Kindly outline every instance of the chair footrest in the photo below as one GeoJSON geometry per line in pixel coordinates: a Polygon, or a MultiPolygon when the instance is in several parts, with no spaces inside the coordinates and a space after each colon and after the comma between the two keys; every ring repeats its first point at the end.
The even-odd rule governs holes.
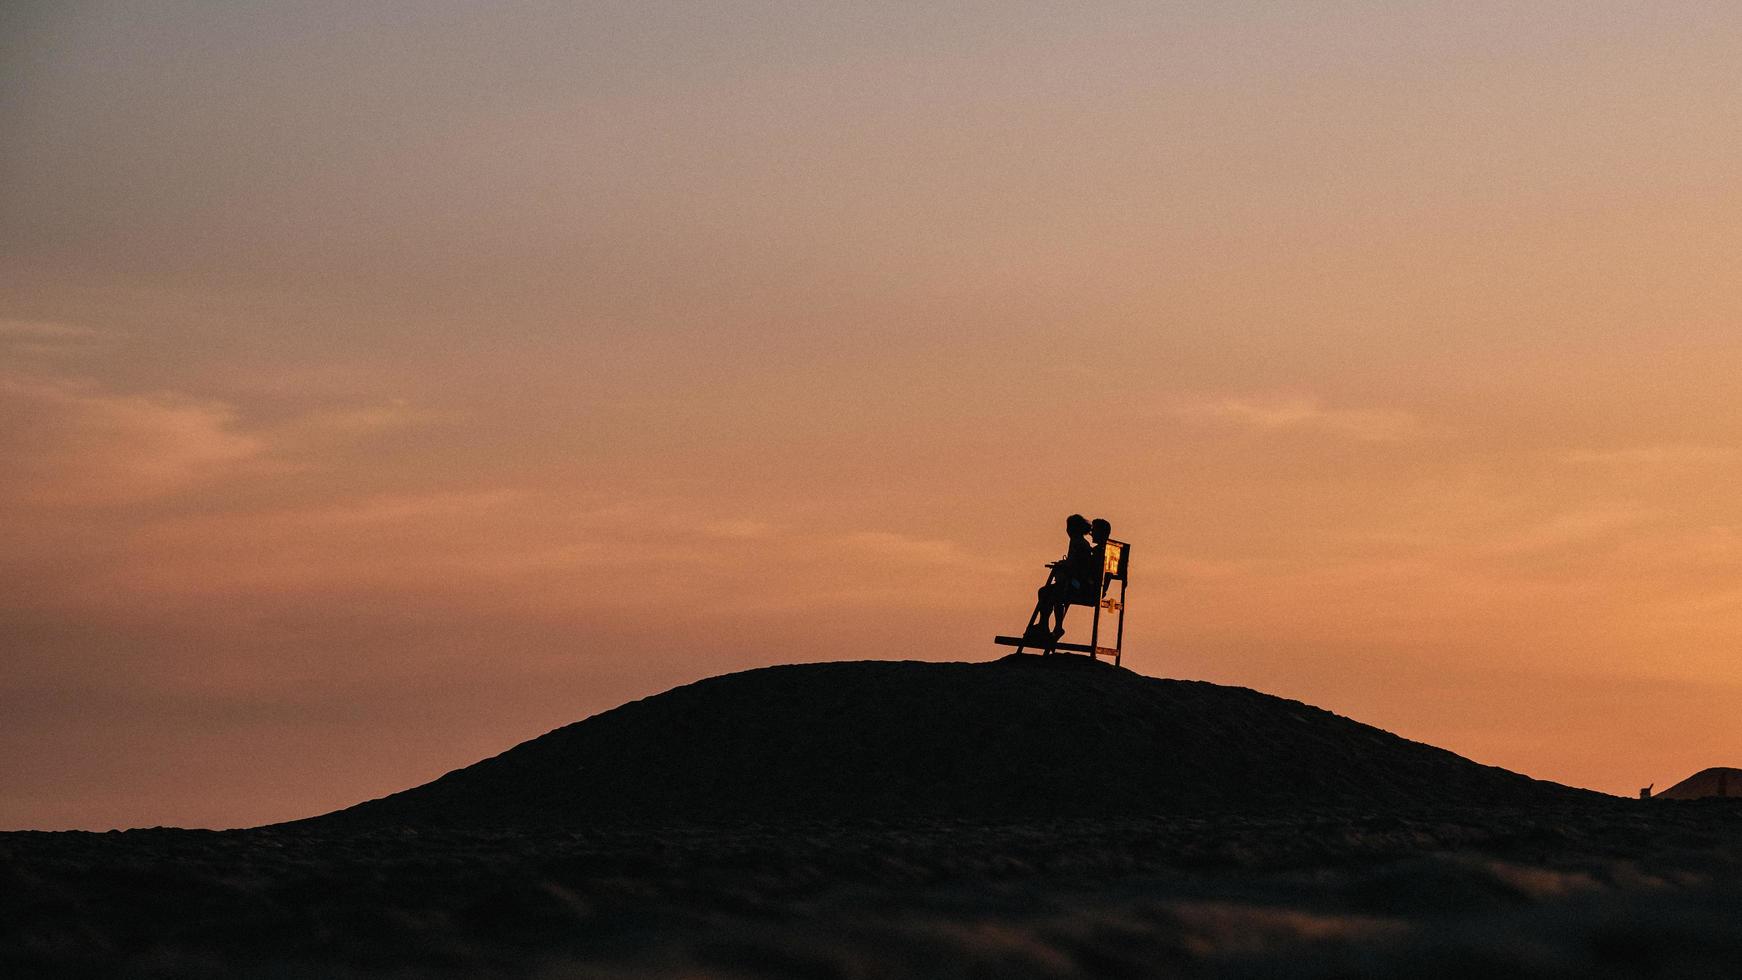
{"type": "MultiPolygon", "coordinates": [[[[1077,643],[1058,642],[1050,645],[1052,650],[1113,656],[1118,653],[1118,649],[1077,643]]],[[[1024,647],[1040,650],[1048,649],[1049,645],[1043,641],[1027,640],[1021,637],[1005,636],[996,636],[994,642],[1000,645],[1024,647]]]]}

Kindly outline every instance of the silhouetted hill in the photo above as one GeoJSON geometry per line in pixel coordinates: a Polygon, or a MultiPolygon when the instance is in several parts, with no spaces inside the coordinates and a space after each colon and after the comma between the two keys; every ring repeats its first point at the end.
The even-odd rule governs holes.
{"type": "Polygon", "coordinates": [[[780,666],[715,677],[628,704],[562,728],[422,786],[298,824],[336,828],[385,826],[571,826],[632,820],[660,823],[855,818],[955,817],[989,819],[1344,807],[1403,807],[1569,801],[1597,795],[1483,765],[1296,701],[1203,682],[1154,679],[1083,658],[1014,656],[992,663],[848,662],[780,666]]]}
{"type": "Polygon", "coordinates": [[[1657,794],[1655,798],[1674,799],[1697,799],[1711,797],[1742,797],[1742,769],[1723,767],[1713,767],[1701,771],[1657,794]]]}

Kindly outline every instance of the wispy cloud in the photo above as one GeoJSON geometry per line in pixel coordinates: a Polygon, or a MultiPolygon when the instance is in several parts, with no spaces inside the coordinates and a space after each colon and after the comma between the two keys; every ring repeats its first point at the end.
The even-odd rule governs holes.
{"type": "Polygon", "coordinates": [[[1267,432],[1319,432],[1367,442],[1400,442],[1418,439],[1428,434],[1428,429],[1416,416],[1404,411],[1376,409],[1351,409],[1326,407],[1316,398],[1280,398],[1223,397],[1185,400],[1175,406],[1174,413],[1182,417],[1232,425],[1251,430],[1267,432]]]}
{"type": "Polygon", "coordinates": [[[417,410],[405,399],[395,399],[384,403],[345,409],[322,410],[310,414],[304,421],[307,426],[343,433],[364,433],[392,429],[429,420],[437,417],[436,413],[417,410]]]}
{"type": "Polygon", "coordinates": [[[455,414],[437,412],[418,407],[407,400],[398,398],[372,404],[314,408],[271,428],[270,437],[275,445],[291,453],[301,450],[317,451],[337,443],[346,443],[385,433],[455,419],[455,414]]]}
{"type": "Polygon", "coordinates": [[[8,462],[0,479],[0,495],[20,504],[108,504],[151,498],[178,491],[231,470],[238,464],[262,454],[265,441],[237,429],[234,410],[226,404],[169,393],[146,395],[117,394],[80,381],[0,378],[0,454],[8,462]]]}
{"type": "Polygon", "coordinates": [[[307,512],[300,517],[312,523],[325,524],[375,524],[449,518],[453,516],[500,509],[524,497],[524,493],[511,489],[499,488],[486,490],[439,492],[412,494],[378,495],[307,512]]]}
{"type": "Polygon", "coordinates": [[[0,319],[0,349],[12,355],[34,355],[54,357],[86,353],[98,347],[113,335],[85,326],[55,321],[0,319]]]}
{"type": "Polygon", "coordinates": [[[1661,516],[1661,512],[1654,508],[1628,503],[1600,504],[1564,511],[1530,525],[1496,535],[1476,547],[1479,552],[1498,555],[1514,555],[1542,552],[1614,537],[1622,532],[1642,526],[1661,516]]]}
{"type": "Polygon", "coordinates": [[[1584,449],[1565,450],[1557,455],[1565,463],[1599,466],[1644,467],[1699,465],[1730,462],[1742,457],[1742,450],[1732,447],[1685,444],[1658,444],[1606,450],[1584,449]]]}
{"type": "Polygon", "coordinates": [[[861,531],[844,534],[838,541],[843,547],[881,560],[934,568],[965,568],[998,571],[1004,568],[999,562],[970,553],[952,540],[920,538],[885,531],[861,531]]]}
{"type": "Polygon", "coordinates": [[[0,319],[0,337],[9,340],[66,340],[91,339],[100,336],[100,332],[89,327],[54,321],[39,321],[12,319],[0,319]]]}
{"type": "MultiPolygon", "coordinates": [[[[154,499],[237,474],[301,470],[317,464],[333,447],[453,417],[395,399],[363,404],[313,405],[275,424],[246,424],[243,407],[231,401],[175,390],[126,393],[65,369],[13,359],[0,374],[0,502],[38,506],[81,506],[118,504],[154,499]]],[[[15,350],[18,345],[106,343],[113,335],[73,325],[0,319],[0,355],[15,350]]]]}
{"type": "Polygon", "coordinates": [[[702,528],[703,533],[720,538],[735,540],[748,540],[764,538],[774,533],[774,526],[766,522],[750,519],[729,519],[706,522],[702,528]]]}

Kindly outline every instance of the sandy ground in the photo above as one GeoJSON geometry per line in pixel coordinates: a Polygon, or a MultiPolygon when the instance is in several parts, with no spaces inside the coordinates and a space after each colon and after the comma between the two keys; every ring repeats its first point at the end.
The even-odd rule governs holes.
{"type": "Polygon", "coordinates": [[[440,976],[717,977],[1551,976],[1724,976],[1742,962],[1742,803],[1718,800],[1589,803],[1559,807],[1377,812],[1326,811],[1274,817],[1168,818],[1024,823],[841,823],[560,833],[232,831],[0,834],[0,972],[7,976],[254,977],[440,976]]]}

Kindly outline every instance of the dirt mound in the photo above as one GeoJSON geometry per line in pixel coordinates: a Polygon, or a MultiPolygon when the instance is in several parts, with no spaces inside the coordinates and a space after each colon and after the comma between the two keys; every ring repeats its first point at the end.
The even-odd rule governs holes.
{"type": "Polygon", "coordinates": [[[1655,795],[1656,798],[1679,799],[1696,799],[1712,797],[1742,797],[1742,769],[1722,767],[1712,767],[1699,772],[1655,795]]]}
{"type": "Polygon", "coordinates": [[[331,827],[424,826],[569,826],[635,821],[662,823],[861,818],[1017,819],[1331,807],[1411,807],[1447,804],[1525,804],[1595,796],[1474,762],[1296,701],[1203,682],[1154,679],[1083,658],[1014,656],[992,663],[848,662],[779,666],[716,677],[633,702],[554,731],[428,784],[302,823],[331,827]]]}

